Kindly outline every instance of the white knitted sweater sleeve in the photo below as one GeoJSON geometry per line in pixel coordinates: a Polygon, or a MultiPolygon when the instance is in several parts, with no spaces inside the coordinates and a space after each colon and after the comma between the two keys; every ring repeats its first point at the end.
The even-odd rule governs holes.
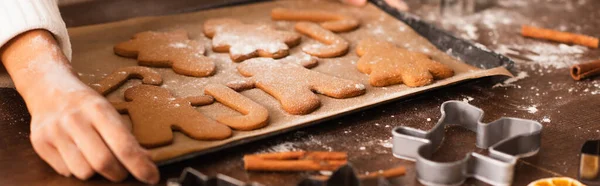
{"type": "MultiPolygon", "coordinates": [[[[65,24],[60,15],[56,0],[0,0],[0,48],[14,37],[26,31],[37,29],[43,29],[47,30],[53,34],[65,55],[70,61],[72,53],[71,45],[65,24]]],[[[12,83],[3,69],[0,73],[0,87],[11,87],[12,83]]]]}

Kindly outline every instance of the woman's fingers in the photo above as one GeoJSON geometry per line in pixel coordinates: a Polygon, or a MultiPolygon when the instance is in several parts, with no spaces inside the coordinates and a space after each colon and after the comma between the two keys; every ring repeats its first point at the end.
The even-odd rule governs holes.
{"type": "Polygon", "coordinates": [[[72,139],[76,139],[75,144],[78,148],[93,170],[108,179],[115,182],[122,181],[127,177],[128,173],[125,169],[108,148],[95,130],[90,122],[91,118],[84,118],[90,116],[85,116],[79,112],[77,114],[73,114],[72,117],[65,118],[62,122],[65,130],[72,139]]]}
{"type": "Polygon", "coordinates": [[[92,176],[94,172],[89,165],[81,153],[78,148],[64,130],[62,125],[57,124],[47,126],[45,132],[47,132],[49,138],[52,139],[52,143],[53,145],[61,156],[63,161],[70,172],[78,178],[83,180],[87,179],[92,176]]]}
{"type": "Polygon", "coordinates": [[[118,159],[134,177],[141,181],[153,184],[158,182],[160,178],[159,173],[155,165],[151,160],[146,152],[137,142],[129,130],[123,125],[121,120],[118,117],[119,115],[111,105],[104,101],[99,101],[96,103],[92,103],[89,110],[86,110],[92,118],[94,122],[94,127],[98,132],[106,144],[118,159]]]}
{"type": "Polygon", "coordinates": [[[94,175],[94,171],[83,156],[76,145],[69,139],[57,139],[56,142],[57,149],[67,167],[73,175],[79,179],[83,180],[87,180],[89,178],[94,175]]]}
{"type": "Polygon", "coordinates": [[[49,123],[41,123],[34,121],[36,127],[32,127],[31,141],[37,153],[59,173],[65,176],[74,175],[78,178],[83,180],[87,179],[97,172],[112,181],[120,181],[126,178],[129,170],[139,180],[149,183],[157,183],[159,179],[159,174],[156,167],[145,150],[140,147],[130,132],[121,122],[114,108],[103,99],[99,99],[95,102],[89,99],[87,105],[81,105],[88,109],[65,112],[59,119],[53,116],[43,117],[49,123]]]}
{"type": "Polygon", "coordinates": [[[69,177],[71,174],[69,170],[63,161],[61,156],[54,146],[49,143],[51,141],[48,137],[45,132],[41,131],[32,131],[30,139],[33,147],[37,154],[46,162],[58,173],[64,176],[69,177]]]}

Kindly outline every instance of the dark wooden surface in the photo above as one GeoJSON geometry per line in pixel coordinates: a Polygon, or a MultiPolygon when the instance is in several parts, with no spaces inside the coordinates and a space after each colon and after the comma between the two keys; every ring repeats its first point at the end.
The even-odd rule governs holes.
{"type": "MultiPolygon", "coordinates": [[[[393,158],[386,142],[391,136],[390,130],[396,126],[410,126],[426,130],[432,127],[439,116],[439,105],[448,100],[464,100],[486,111],[484,121],[488,122],[504,116],[526,118],[540,121],[544,126],[542,148],[537,156],[520,160],[517,165],[514,185],[523,185],[540,178],[555,176],[576,177],[577,173],[579,149],[584,140],[600,138],[600,110],[598,97],[600,92],[600,78],[576,82],[568,77],[568,69],[549,65],[565,58],[560,52],[557,59],[546,62],[538,60],[545,56],[537,56],[538,61],[519,55],[511,55],[517,62],[516,72],[524,72],[529,76],[508,85],[497,87],[504,79],[500,78],[486,78],[468,82],[416,96],[408,99],[390,103],[307,128],[189,160],[161,167],[162,185],[167,178],[176,177],[184,167],[193,167],[208,175],[222,173],[244,181],[253,181],[268,185],[294,185],[306,176],[319,173],[285,173],[247,172],[243,170],[241,157],[245,154],[285,149],[348,151],[350,160],[361,173],[383,169],[398,165],[405,165],[408,169],[407,175],[390,181],[403,185],[419,185],[415,178],[414,163],[393,158]]],[[[143,185],[131,178],[121,183],[112,183],[98,176],[86,182],[59,176],[35,154],[29,141],[29,125],[30,117],[22,100],[13,89],[0,89],[0,185],[143,185]]],[[[493,30],[485,20],[475,21],[478,37],[470,39],[481,43],[491,48],[498,48],[502,46],[544,46],[557,44],[521,38],[518,34],[519,24],[525,23],[557,29],[563,29],[598,36],[595,31],[600,29],[598,10],[600,1],[538,1],[523,5],[514,0],[491,8],[506,13],[507,17],[512,16],[510,23],[495,24],[493,30]]],[[[475,134],[460,128],[448,128],[444,146],[436,152],[434,159],[441,161],[451,161],[463,158],[466,153],[473,152],[485,153],[485,150],[475,148],[475,134]]],[[[429,13],[430,7],[411,2],[412,11],[459,35],[465,33],[461,23],[448,26],[447,19],[441,19],[429,13]]],[[[598,50],[586,49],[579,55],[570,56],[566,60],[575,63],[600,57],[598,50]]],[[[63,14],[69,25],[81,25],[84,20],[73,18],[81,7],[63,8],[63,14]]],[[[465,185],[485,185],[475,180],[469,180],[465,185]]],[[[470,20],[475,18],[471,15],[453,18],[470,20]]],[[[166,10],[151,14],[174,13],[166,10]]],[[[98,23],[102,20],[90,20],[91,23],[98,23]]],[[[132,6],[125,3],[119,6],[132,6]]]]}

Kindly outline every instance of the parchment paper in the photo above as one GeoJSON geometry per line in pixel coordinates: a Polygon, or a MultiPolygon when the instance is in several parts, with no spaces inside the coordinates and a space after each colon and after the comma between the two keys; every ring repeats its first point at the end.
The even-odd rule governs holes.
{"type": "MultiPolygon", "coordinates": [[[[349,7],[335,2],[307,1],[281,1],[260,3],[168,16],[137,18],[118,22],[74,28],[69,29],[74,52],[73,59],[74,68],[85,83],[91,84],[96,82],[118,68],[137,65],[136,59],[119,57],[113,53],[113,46],[117,43],[127,40],[136,33],[149,30],[162,31],[177,29],[186,29],[190,34],[191,39],[205,43],[208,56],[216,61],[217,72],[214,76],[203,78],[188,77],[176,74],[169,68],[154,68],[163,76],[164,82],[163,87],[168,89],[177,97],[202,95],[204,86],[210,83],[219,83],[224,84],[231,81],[244,79],[236,70],[237,63],[231,61],[227,53],[213,53],[210,49],[210,41],[202,33],[202,25],[204,21],[211,18],[230,17],[239,19],[246,23],[257,23],[270,24],[281,30],[293,31],[294,22],[278,21],[270,21],[270,9],[277,7],[308,9],[318,9],[341,13],[359,18],[361,22],[360,28],[354,31],[339,34],[351,42],[350,52],[343,57],[324,59],[319,59],[319,65],[311,70],[361,82],[368,88],[365,95],[347,99],[336,99],[320,95],[322,106],[311,114],[300,116],[288,114],[281,109],[278,101],[259,89],[246,90],[240,93],[267,107],[270,113],[270,123],[266,128],[245,132],[235,131],[231,138],[219,141],[199,141],[191,139],[176,131],[172,145],[150,149],[153,161],[160,162],[195,152],[211,151],[232,142],[266,135],[275,132],[294,129],[342,114],[449,85],[462,81],[488,76],[501,75],[512,76],[504,67],[485,70],[470,66],[455,59],[438,49],[407,26],[372,5],[361,7],[349,7]],[[355,47],[359,40],[369,36],[392,42],[407,49],[427,53],[435,60],[450,66],[457,74],[453,77],[438,81],[431,85],[417,88],[410,88],[403,85],[397,85],[379,88],[369,86],[368,76],[359,72],[356,68],[357,57],[355,47]]],[[[222,114],[240,114],[218,103],[200,107],[198,111],[212,118],[222,114]]],[[[131,80],[116,91],[107,96],[110,101],[123,101],[123,92],[128,88],[141,83],[137,80],[131,80]]],[[[301,45],[291,49],[291,56],[303,55],[300,49],[305,45],[314,44],[318,42],[304,36],[301,45]]],[[[131,126],[128,115],[123,115],[124,122],[131,126]]]]}

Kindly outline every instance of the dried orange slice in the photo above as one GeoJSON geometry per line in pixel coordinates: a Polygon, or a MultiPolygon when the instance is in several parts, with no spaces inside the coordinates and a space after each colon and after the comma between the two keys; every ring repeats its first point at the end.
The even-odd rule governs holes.
{"type": "Polygon", "coordinates": [[[584,184],[583,184],[578,181],[577,180],[566,177],[555,177],[551,178],[548,178],[537,180],[527,185],[530,186],[584,186],[584,184]]]}

